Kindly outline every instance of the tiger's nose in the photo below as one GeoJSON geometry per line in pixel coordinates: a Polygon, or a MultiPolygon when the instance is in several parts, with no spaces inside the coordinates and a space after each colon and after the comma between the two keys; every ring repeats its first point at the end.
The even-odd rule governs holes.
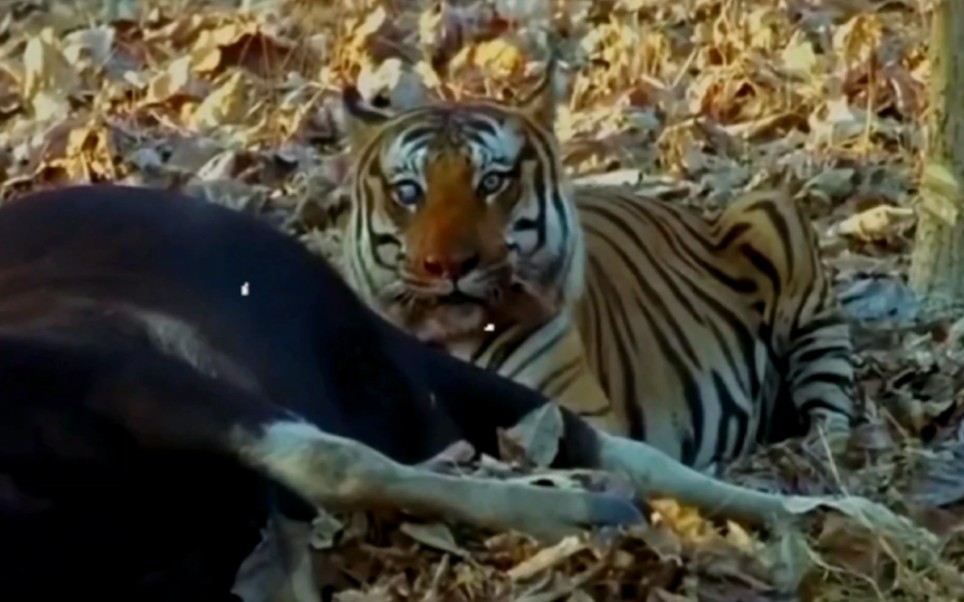
{"type": "Polygon", "coordinates": [[[423,260],[423,268],[427,274],[433,277],[440,277],[457,278],[465,275],[473,270],[479,265],[481,258],[479,253],[475,252],[476,253],[444,256],[438,255],[428,255],[423,260]]]}

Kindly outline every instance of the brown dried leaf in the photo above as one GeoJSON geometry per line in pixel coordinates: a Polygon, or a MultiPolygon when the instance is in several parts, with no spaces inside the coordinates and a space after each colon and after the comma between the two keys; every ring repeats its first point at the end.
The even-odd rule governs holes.
{"type": "Polygon", "coordinates": [[[143,104],[148,104],[162,103],[177,95],[186,93],[191,82],[191,57],[185,55],[170,62],[165,70],[151,78],[147,87],[147,93],[144,98],[143,104]]]}
{"type": "Polygon", "coordinates": [[[317,515],[313,520],[311,526],[311,532],[309,545],[316,550],[324,550],[332,548],[335,544],[335,539],[345,530],[345,524],[326,511],[320,509],[317,515]]]}
{"type": "Polygon", "coordinates": [[[447,552],[461,558],[469,558],[470,554],[458,545],[448,527],[441,523],[422,524],[406,522],[400,526],[400,531],[404,533],[416,541],[426,546],[447,552]]]}
{"type": "Polygon", "coordinates": [[[548,570],[563,562],[575,554],[587,549],[588,545],[580,538],[573,536],[568,536],[553,546],[542,550],[535,555],[510,569],[507,574],[514,581],[523,581],[531,578],[543,571],[548,570]]]}
{"type": "Polygon", "coordinates": [[[838,224],[837,230],[841,235],[853,236],[866,241],[889,238],[898,230],[904,230],[916,222],[916,215],[913,209],[909,208],[895,207],[887,205],[878,205],[877,207],[861,212],[846,219],[838,224]]]}
{"type": "Polygon", "coordinates": [[[69,113],[70,109],[69,97],[79,89],[80,81],[75,69],[66,59],[55,41],[53,31],[48,29],[39,35],[29,38],[23,53],[24,74],[22,95],[30,104],[35,118],[42,122],[69,113]]]}
{"type": "Polygon", "coordinates": [[[500,432],[500,452],[503,458],[527,462],[537,467],[549,467],[558,452],[559,440],[563,433],[563,420],[561,412],[556,404],[548,403],[531,412],[510,429],[500,432]]]}
{"type": "Polygon", "coordinates": [[[237,70],[229,76],[220,86],[204,98],[192,115],[192,123],[194,127],[202,130],[214,128],[229,124],[239,123],[246,114],[248,108],[247,101],[247,87],[244,75],[237,70]]]}
{"type": "Polygon", "coordinates": [[[823,557],[831,561],[836,565],[841,566],[856,574],[875,580],[880,579],[886,558],[873,532],[855,524],[842,515],[832,514],[825,517],[822,528],[816,542],[823,557]]]}
{"type": "Polygon", "coordinates": [[[697,598],[677,594],[669,592],[661,588],[653,588],[650,592],[645,602],[697,602],[697,598]]]}
{"type": "Polygon", "coordinates": [[[507,39],[493,39],[464,49],[452,59],[451,68],[455,70],[462,70],[469,66],[482,69],[490,76],[500,79],[506,79],[520,74],[525,67],[526,61],[520,48],[507,39]]]}
{"type": "Polygon", "coordinates": [[[964,500],[964,442],[920,456],[907,496],[915,503],[933,507],[951,506],[964,500]]]}

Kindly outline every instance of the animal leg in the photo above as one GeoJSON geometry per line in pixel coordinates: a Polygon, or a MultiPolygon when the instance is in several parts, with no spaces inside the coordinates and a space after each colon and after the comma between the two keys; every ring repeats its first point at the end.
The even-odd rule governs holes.
{"type": "MultiPolygon", "coordinates": [[[[649,444],[609,434],[592,426],[570,411],[560,406],[563,424],[555,466],[596,468],[624,475],[634,484],[637,494],[644,498],[669,497],[698,508],[708,515],[735,518],[756,524],[764,524],[775,519],[790,518],[790,512],[785,508],[788,497],[758,491],[724,482],[690,468],[649,444]]],[[[545,403],[553,403],[534,391],[511,381],[491,379],[480,370],[466,362],[444,354],[433,354],[430,361],[434,364],[426,372],[434,377],[432,385],[438,393],[439,400],[473,446],[486,453],[497,455],[496,429],[512,427],[531,412],[539,411],[545,403]]]]}
{"type": "Polygon", "coordinates": [[[327,507],[400,507],[416,512],[498,529],[514,529],[548,539],[555,539],[600,524],[619,524],[635,522],[643,518],[633,506],[618,498],[489,480],[440,475],[421,468],[399,464],[376,451],[355,441],[327,433],[306,422],[288,419],[264,424],[258,432],[236,431],[232,437],[233,445],[244,462],[271,476],[316,505],[327,507]]]}
{"type": "MultiPolygon", "coordinates": [[[[514,529],[550,540],[596,525],[621,524],[642,520],[641,514],[630,501],[611,496],[497,481],[440,475],[423,468],[401,464],[357,441],[331,434],[278,406],[195,372],[185,364],[155,353],[109,352],[94,360],[94,349],[70,350],[45,344],[39,355],[49,371],[86,362],[88,370],[98,370],[86,401],[88,407],[124,429],[142,445],[161,449],[202,451],[234,455],[245,465],[281,484],[315,506],[353,508],[395,507],[498,529],[514,529]]],[[[28,357],[27,343],[19,341],[6,352],[22,359],[28,357]]],[[[5,341],[0,341],[0,357],[5,355],[5,341]]]]}
{"type": "MultiPolygon", "coordinates": [[[[852,342],[849,327],[844,317],[829,274],[821,263],[818,240],[812,225],[790,196],[781,191],[760,191],[745,195],[728,206],[715,225],[715,234],[721,242],[720,253],[732,275],[756,283],[756,290],[750,299],[760,314],[764,328],[760,330],[781,362],[793,409],[811,431],[822,427],[832,446],[840,452],[845,446],[859,414],[856,409],[852,342]]],[[[792,419],[790,413],[780,411],[776,414],[792,419]]]]}
{"type": "Polygon", "coordinates": [[[699,508],[706,516],[738,519],[756,525],[771,524],[775,521],[790,520],[793,515],[787,508],[787,502],[794,497],[763,492],[728,483],[684,465],[656,448],[645,443],[615,436],[597,429],[598,445],[598,467],[623,475],[630,479],[639,494],[647,498],[666,497],[699,508]]]}

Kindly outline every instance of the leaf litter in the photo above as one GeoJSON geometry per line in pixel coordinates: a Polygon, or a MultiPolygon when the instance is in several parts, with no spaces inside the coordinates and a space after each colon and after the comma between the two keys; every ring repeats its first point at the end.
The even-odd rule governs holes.
{"type": "MultiPolygon", "coordinates": [[[[845,497],[827,506],[793,508],[812,520],[759,533],[732,522],[715,523],[670,500],[648,500],[650,523],[624,532],[600,530],[543,547],[522,534],[481,532],[461,525],[420,521],[400,513],[323,515],[293,539],[307,545],[324,598],[343,602],[501,600],[547,601],[638,600],[649,602],[847,600],[964,600],[964,321],[957,315],[924,315],[906,280],[925,133],[928,25],[934,0],[584,0],[532,2],[509,0],[76,0],[13,0],[0,22],[0,199],[71,182],[111,181],[184,190],[230,207],[262,216],[339,266],[338,243],[348,203],[344,188],[348,165],[338,93],[341,85],[354,81],[369,101],[403,108],[433,99],[487,95],[510,99],[538,76],[552,39],[564,58],[567,82],[557,128],[569,174],[585,182],[628,182],[651,196],[713,212],[744,190],[785,182],[812,219],[854,331],[860,399],[870,419],[856,430],[843,454],[832,455],[820,437],[785,441],[723,468],[722,477],[760,489],[812,495],[852,493],[880,506],[845,497]],[[883,531],[879,508],[888,508],[909,520],[883,531]]],[[[499,435],[501,457],[477,459],[463,441],[426,463],[436,470],[603,490],[627,491],[627,484],[600,472],[547,470],[557,450],[559,416],[548,410],[499,435]]],[[[238,590],[249,601],[266,599],[282,580],[277,545],[269,535],[241,571],[238,590]]]]}

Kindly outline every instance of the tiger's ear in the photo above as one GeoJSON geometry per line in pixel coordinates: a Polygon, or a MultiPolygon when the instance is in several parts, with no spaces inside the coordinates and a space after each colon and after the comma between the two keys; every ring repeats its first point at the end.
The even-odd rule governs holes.
{"type": "Polygon", "coordinates": [[[533,90],[518,102],[516,106],[522,113],[551,132],[555,126],[557,101],[556,94],[556,87],[559,65],[557,56],[554,52],[547,63],[542,77],[533,90]]]}
{"type": "Polygon", "coordinates": [[[366,144],[385,122],[392,118],[392,114],[374,107],[365,101],[355,86],[349,85],[343,89],[342,98],[343,112],[350,145],[350,152],[358,151],[366,144]]]}

